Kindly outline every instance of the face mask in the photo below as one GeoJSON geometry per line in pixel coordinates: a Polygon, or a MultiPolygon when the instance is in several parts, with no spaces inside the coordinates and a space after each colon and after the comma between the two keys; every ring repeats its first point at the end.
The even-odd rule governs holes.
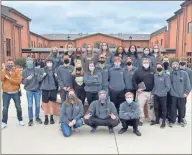
{"type": "Polygon", "coordinates": [[[130,50],[132,54],[135,53],[135,49],[130,49],[130,50]]]}
{"type": "Polygon", "coordinates": [[[57,52],[53,52],[53,56],[56,56],[57,54],[57,52]]]}
{"type": "Polygon", "coordinates": [[[178,67],[174,66],[173,65],[173,69],[174,71],[178,70],[178,67]]]}
{"type": "Polygon", "coordinates": [[[52,67],[53,64],[51,63],[47,63],[47,67],[52,67]]]}
{"type": "Polygon", "coordinates": [[[120,63],[114,63],[115,67],[116,68],[120,68],[120,63]]]}
{"type": "Polygon", "coordinates": [[[180,62],[180,66],[184,66],[183,67],[187,64],[184,62],[180,62]]]}
{"type": "Polygon", "coordinates": [[[127,66],[131,66],[132,64],[132,62],[127,62],[127,66]]]}
{"type": "Polygon", "coordinates": [[[163,69],[160,67],[158,67],[157,70],[158,72],[162,72],[163,69]]]}
{"type": "Polygon", "coordinates": [[[75,96],[71,94],[70,93],[69,98],[70,100],[74,100],[75,98],[75,96]]]}
{"type": "Polygon", "coordinates": [[[90,51],[88,52],[92,51],[92,48],[87,48],[87,51],[90,51]]]}
{"type": "Polygon", "coordinates": [[[64,62],[66,64],[70,63],[69,62],[69,59],[65,59],[64,62]]]}
{"type": "Polygon", "coordinates": [[[99,60],[99,63],[104,64],[105,62],[105,60],[99,60]]]}
{"type": "Polygon", "coordinates": [[[103,46],[103,50],[107,50],[107,46],[103,46]]]}
{"type": "Polygon", "coordinates": [[[73,52],[73,48],[68,48],[67,52],[68,51],[69,52],[73,52]]]}
{"type": "Polygon", "coordinates": [[[94,71],[95,67],[93,66],[89,66],[89,70],[92,71],[94,71]]]}
{"type": "Polygon", "coordinates": [[[149,64],[143,64],[143,66],[145,69],[149,68],[149,64]]]}
{"type": "Polygon", "coordinates": [[[104,103],[106,99],[106,96],[99,96],[99,99],[101,103],[104,103]]]}
{"type": "Polygon", "coordinates": [[[26,66],[27,64],[27,68],[33,68],[33,62],[27,62],[26,66]]]}
{"type": "Polygon", "coordinates": [[[167,69],[169,65],[169,62],[164,62],[163,64],[165,69],[167,69]]]}
{"type": "Polygon", "coordinates": [[[133,102],[133,98],[126,98],[126,102],[129,104],[131,104],[133,102]]]}
{"type": "Polygon", "coordinates": [[[7,64],[6,68],[9,70],[11,70],[13,67],[13,65],[7,64]]]}
{"type": "Polygon", "coordinates": [[[154,49],[154,52],[157,53],[160,51],[158,49],[154,49]]]}
{"type": "Polygon", "coordinates": [[[75,69],[78,71],[81,71],[82,68],[79,67],[75,69]]]}
{"type": "Polygon", "coordinates": [[[149,51],[144,51],[144,54],[147,55],[149,54],[149,51]]]}

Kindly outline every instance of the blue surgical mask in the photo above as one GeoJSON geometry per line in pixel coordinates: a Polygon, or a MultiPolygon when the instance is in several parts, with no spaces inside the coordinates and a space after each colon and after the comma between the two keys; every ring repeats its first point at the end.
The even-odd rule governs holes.
{"type": "Polygon", "coordinates": [[[149,64],[143,64],[143,67],[147,69],[148,67],[149,69],[149,64]]]}
{"type": "Polygon", "coordinates": [[[68,52],[72,52],[73,50],[73,48],[68,48],[68,52]]]}
{"type": "Polygon", "coordinates": [[[103,46],[103,50],[107,50],[107,46],[103,46]]]}
{"type": "Polygon", "coordinates": [[[120,63],[114,63],[115,67],[116,68],[120,68],[120,63]]]}
{"type": "Polygon", "coordinates": [[[89,70],[92,71],[94,71],[95,67],[93,66],[89,66],[89,70]]]}
{"type": "Polygon", "coordinates": [[[131,104],[133,102],[133,98],[126,98],[126,102],[129,104],[131,104]]]}
{"type": "Polygon", "coordinates": [[[28,62],[26,63],[27,67],[28,68],[33,68],[33,62],[28,62]]]}

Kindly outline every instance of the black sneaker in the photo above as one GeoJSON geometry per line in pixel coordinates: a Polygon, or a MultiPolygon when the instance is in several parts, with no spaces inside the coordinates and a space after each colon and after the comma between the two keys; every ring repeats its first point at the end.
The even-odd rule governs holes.
{"type": "Polygon", "coordinates": [[[96,127],[93,127],[91,131],[89,132],[94,133],[96,132],[96,127]]]}
{"type": "Polygon", "coordinates": [[[141,136],[141,133],[137,130],[133,131],[133,134],[134,132],[137,136],[141,136]]]}
{"type": "Polygon", "coordinates": [[[111,134],[115,133],[114,132],[112,127],[109,127],[109,133],[111,134]]]}
{"type": "Polygon", "coordinates": [[[128,130],[123,128],[118,132],[118,134],[122,134],[128,130]]]}
{"type": "Polygon", "coordinates": [[[44,122],[44,125],[48,125],[49,123],[49,121],[47,117],[44,122]]]}
{"type": "Polygon", "coordinates": [[[138,125],[141,126],[143,125],[143,122],[139,121],[138,125]]]}
{"type": "Polygon", "coordinates": [[[159,127],[163,129],[163,127],[164,129],[166,125],[165,122],[162,122],[161,126],[159,127]]]}
{"type": "Polygon", "coordinates": [[[30,120],[28,124],[28,126],[32,126],[33,124],[33,120],[30,120]]]}
{"type": "Polygon", "coordinates": [[[40,118],[36,118],[36,122],[39,122],[37,123],[42,124],[42,120],[40,118]]]}
{"type": "Polygon", "coordinates": [[[160,123],[158,122],[157,122],[153,120],[152,120],[150,124],[151,125],[155,125],[160,123]]]}
{"type": "Polygon", "coordinates": [[[169,123],[169,127],[173,128],[171,127],[173,127],[173,123],[169,123]]]}
{"type": "Polygon", "coordinates": [[[54,124],[55,122],[53,118],[50,119],[50,124],[54,124]]]}

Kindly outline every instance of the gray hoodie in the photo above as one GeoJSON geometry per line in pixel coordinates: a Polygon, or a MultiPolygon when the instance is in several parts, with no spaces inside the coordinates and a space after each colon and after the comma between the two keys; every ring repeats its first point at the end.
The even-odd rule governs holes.
{"type": "Polygon", "coordinates": [[[165,73],[170,76],[172,71],[173,71],[171,67],[169,67],[165,70],[164,68],[164,73],[165,73]]]}
{"type": "Polygon", "coordinates": [[[22,73],[22,84],[24,84],[24,89],[27,91],[39,91],[40,89],[40,82],[41,82],[43,78],[42,76],[43,74],[41,73],[43,73],[42,69],[38,68],[31,68],[33,69],[26,68],[22,73]],[[30,80],[27,79],[28,75],[29,76],[32,75],[33,75],[32,79],[30,80]]]}
{"type": "Polygon", "coordinates": [[[101,90],[102,86],[102,77],[101,72],[94,71],[94,74],[92,75],[89,73],[88,73],[84,75],[84,79],[85,87],[84,88],[86,92],[96,93],[101,90]]]}
{"type": "Polygon", "coordinates": [[[61,65],[58,69],[57,72],[58,79],[58,83],[60,88],[67,87],[71,87],[71,89],[73,85],[72,80],[72,74],[74,67],[70,65],[68,66],[61,65]]]}
{"type": "Polygon", "coordinates": [[[165,73],[164,73],[161,75],[160,76],[157,72],[154,76],[154,87],[152,91],[152,94],[156,95],[160,97],[164,97],[168,95],[167,94],[169,91],[171,86],[170,77],[165,73]]]}
{"type": "Polygon", "coordinates": [[[76,121],[81,118],[83,117],[84,111],[83,104],[81,103],[74,103],[69,105],[63,104],[62,104],[60,112],[60,122],[63,123],[67,124],[71,121],[75,119],[76,121]]]}
{"type": "Polygon", "coordinates": [[[52,70],[48,70],[46,66],[43,70],[43,73],[46,73],[46,76],[43,78],[41,86],[41,90],[56,90],[57,88],[57,84],[56,86],[57,80],[57,78],[55,77],[53,69],[52,70]]]}
{"type": "Polygon", "coordinates": [[[184,98],[184,94],[187,94],[188,95],[191,89],[190,81],[188,75],[186,71],[180,70],[175,70],[177,71],[172,71],[170,78],[171,80],[171,84],[170,95],[175,97],[184,98]]]}
{"type": "Polygon", "coordinates": [[[124,71],[124,69],[120,67],[119,69],[118,67],[118,69],[113,66],[114,67],[110,68],[109,73],[109,86],[110,90],[117,91],[123,91],[125,88],[124,75],[123,77],[124,71]]]}
{"type": "Polygon", "coordinates": [[[191,86],[192,88],[192,70],[190,68],[186,67],[187,68],[183,70],[186,71],[188,74],[191,86]]]}
{"type": "Polygon", "coordinates": [[[117,116],[117,120],[118,118],[118,116],[117,111],[113,102],[110,102],[107,98],[106,101],[104,104],[101,104],[99,100],[93,101],[90,105],[88,110],[88,114],[89,113],[94,117],[96,117],[102,119],[106,119],[110,118],[110,114],[115,114],[113,115],[117,116]]]}
{"type": "Polygon", "coordinates": [[[124,102],[121,104],[120,103],[119,114],[119,118],[121,119],[128,120],[135,119],[139,119],[140,115],[140,111],[139,104],[133,101],[131,104],[128,104],[126,101],[124,102]]]}
{"type": "Polygon", "coordinates": [[[133,87],[132,78],[137,69],[137,68],[133,66],[131,70],[129,71],[127,67],[125,68],[124,73],[125,88],[125,89],[129,90],[133,90],[133,87]]]}
{"type": "Polygon", "coordinates": [[[105,64],[104,68],[101,68],[99,64],[97,64],[96,67],[96,71],[101,72],[102,76],[102,89],[106,90],[107,88],[108,90],[109,80],[109,71],[110,65],[106,64],[105,64]]]}
{"type": "Polygon", "coordinates": [[[62,63],[62,60],[61,55],[60,57],[58,50],[56,54],[55,52],[55,56],[51,50],[49,57],[50,58],[53,60],[53,71],[56,72],[58,68],[62,63]]]}

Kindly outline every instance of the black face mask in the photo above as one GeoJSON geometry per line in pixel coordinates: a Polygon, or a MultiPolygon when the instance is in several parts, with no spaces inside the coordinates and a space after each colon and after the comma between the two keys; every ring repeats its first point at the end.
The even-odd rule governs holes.
{"type": "Polygon", "coordinates": [[[69,59],[65,59],[64,62],[66,64],[70,63],[69,62],[69,59]]]}
{"type": "Polygon", "coordinates": [[[6,67],[7,70],[11,70],[13,67],[13,65],[7,64],[6,67]]]}
{"type": "Polygon", "coordinates": [[[105,60],[99,60],[99,63],[104,64],[105,62],[105,60]]]}
{"type": "Polygon", "coordinates": [[[162,72],[160,71],[164,70],[160,67],[158,67],[157,70],[158,72],[162,72]]]}
{"type": "Polygon", "coordinates": [[[81,71],[82,68],[79,67],[75,69],[78,71],[81,71]]]}
{"type": "Polygon", "coordinates": [[[132,65],[132,62],[127,62],[127,65],[130,66],[132,65]]]}
{"type": "Polygon", "coordinates": [[[178,65],[184,66],[187,64],[184,62],[180,62],[180,64],[178,65]]]}
{"type": "Polygon", "coordinates": [[[168,62],[164,62],[163,64],[165,69],[167,69],[169,67],[169,63],[168,62]]]}

